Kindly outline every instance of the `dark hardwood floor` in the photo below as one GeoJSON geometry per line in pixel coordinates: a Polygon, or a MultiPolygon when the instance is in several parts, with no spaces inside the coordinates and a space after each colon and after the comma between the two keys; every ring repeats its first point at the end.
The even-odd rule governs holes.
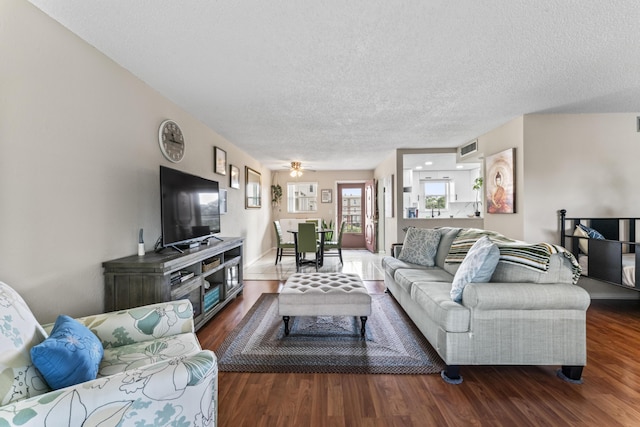
{"type": "MultiPolygon", "coordinates": [[[[465,381],[460,385],[448,385],[437,375],[354,375],[332,374],[261,374],[221,372],[219,376],[219,425],[223,427],[254,426],[469,426],[640,426],[640,302],[593,300],[587,315],[588,363],[583,373],[583,385],[568,384],[555,376],[556,366],[469,366],[461,369],[465,381]]],[[[244,293],[223,310],[197,333],[202,346],[215,350],[263,292],[278,292],[278,281],[245,281],[244,293]]],[[[366,282],[371,293],[384,292],[383,282],[366,282]]]]}

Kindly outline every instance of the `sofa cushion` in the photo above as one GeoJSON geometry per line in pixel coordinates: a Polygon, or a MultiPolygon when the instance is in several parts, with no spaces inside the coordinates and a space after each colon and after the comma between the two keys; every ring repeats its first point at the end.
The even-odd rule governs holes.
{"type": "MultiPolygon", "coordinates": [[[[442,227],[438,229],[441,233],[440,241],[438,247],[435,263],[438,267],[446,269],[447,265],[445,262],[445,260],[448,254],[452,243],[455,238],[458,234],[462,228],[448,227],[442,227]]],[[[457,269],[458,265],[455,265],[456,269],[457,269]]],[[[454,270],[451,274],[455,274],[454,270]]]]}
{"type": "Polygon", "coordinates": [[[434,267],[428,267],[417,264],[409,263],[390,256],[386,256],[382,259],[381,263],[385,272],[391,277],[394,277],[395,272],[399,269],[429,269],[434,267]]]}
{"type": "Polygon", "coordinates": [[[500,255],[500,251],[497,246],[487,236],[483,236],[475,242],[468,252],[456,273],[453,279],[450,294],[452,300],[458,302],[462,301],[462,294],[465,286],[469,283],[480,283],[489,282],[499,260],[500,255]]]}
{"type": "Polygon", "coordinates": [[[435,265],[435,256],[438,249],[438,245],[440,241],[440,231],[436,229],[428,229],[411,227],[407,231],[399,258],[400,260],[425,266],[431,267],[435,265]]]}
{"type": "Polygon", "coordinates": [[[447,272],[437,267],[427,268],[426,267],[421,269],[400,269],[395,272],[394,279],[397,285],[403,289],[409,294],[411,294],[412,283],[420,281],[427,282],[444,282],[450,284],[454,277],[447,272]]]}
{"type": "Polygon", "coordinates": [[[39,344],[31,348],[30,354],[33,362],[51,388],[59,389],[95,379],[97,375],[98,369],[103,353],[103,349],[99,340],[88,328],[69,316],[59,315],[49,337],[39,344]]]}
{"type": "Polygon", "coordinates": [[[33,364],[30,355],[30,349],[44,340],[48,336],[39,324],[23,299],[17,292],[5,283],[0,282],[0,309],[2,313],[0,320],[0,406],[50,391],[48,386],[33,364]]]}
{"type": "MultiPolygon", "coordinates": [[[[464,306],[451,300],[450,293],[450,283],[444,282],[414,282],[412,286],[411,299],[424,308],[424,316],[427,316],[439,325],[441,329],[447,332],[467,332],[470,328],[470,310],[464,306]]],[[[416,324],[421,322],[414,321],[416,324]]]]}

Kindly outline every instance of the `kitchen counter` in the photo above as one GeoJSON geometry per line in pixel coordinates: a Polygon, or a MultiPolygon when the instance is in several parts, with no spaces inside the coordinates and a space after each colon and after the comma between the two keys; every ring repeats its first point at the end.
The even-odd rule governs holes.
{"type": "Polygon", "coordinates": [[[466,217],[452,218],[440,216],[442,217],[428,218],[401,218],[398,222],[398,237],[401,242],[404,238],[404,232],[400,235],[402,229],[408,227],[428,228],[443,227],[477,228],[481,229],[484,228],[484,219],[481,217],[476,217],[470,218],[466,217]]]}

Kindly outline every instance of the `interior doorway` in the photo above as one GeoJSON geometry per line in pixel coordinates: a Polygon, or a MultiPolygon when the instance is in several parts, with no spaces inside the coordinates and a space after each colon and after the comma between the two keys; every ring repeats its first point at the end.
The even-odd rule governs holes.
{"type": "Polygon", "coordinates": [[[342,242],[342,247],[352,249],[364,249],[366,246],[363,219],[363,213],[365,190],[365,183],[339,183],[337,187],[338,199],[338,216],[339,220],[338,225],[345,221],[347,224],[344,231],[342,242]]]}

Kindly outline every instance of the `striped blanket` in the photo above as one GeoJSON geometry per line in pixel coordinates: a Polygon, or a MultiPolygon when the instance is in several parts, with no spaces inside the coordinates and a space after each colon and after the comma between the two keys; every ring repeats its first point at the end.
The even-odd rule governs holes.
{"type": "Polygon", "coordinates": [[[561,246],[544,243],[531,244],[524,242],[510,239],[503,235],[492,231],[469,228],[467,229],[462,229],[452,243],[450,250],[445,260],[446,263],[461,263],[471,247],[475,242],[483,236],[488,236],[492,242],[496,243],[500,251],[500,261],[511,264],[519,265],[531,269],[544,272],[548,271],[551,254],[560,253],[568,259],[572,263],[573,283],[577,283],[581,272],[581,268],[573,254],[561,246]]]}

